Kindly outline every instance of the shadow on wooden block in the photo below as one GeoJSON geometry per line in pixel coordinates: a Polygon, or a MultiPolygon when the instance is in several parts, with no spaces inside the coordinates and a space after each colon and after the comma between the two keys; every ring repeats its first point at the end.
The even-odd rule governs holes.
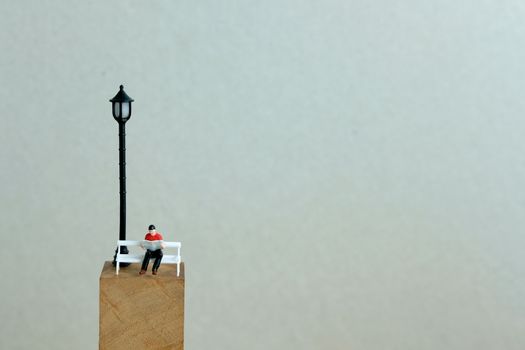
{"type": "Polygon", "coordinates": [[[104,265],[100,278],[99,343],[99,349],[111,350],[126,349],[184,349],[184,302],[185,272],[184,263],[181,263],[181,273],[177,278],[176,265],[161,265],[157,276],[151,275],[151,263],[150,270],[146,275],[139,275],[140,264],[132,264],[125,268],[120,269],[119,276],[115,275],[115,268],[109,260],[104,265]]]}

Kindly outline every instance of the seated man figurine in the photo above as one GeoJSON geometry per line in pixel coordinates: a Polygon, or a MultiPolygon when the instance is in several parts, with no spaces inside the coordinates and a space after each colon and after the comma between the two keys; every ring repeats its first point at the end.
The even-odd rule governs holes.
{"type": "Polygon", "coordinates": [[[142,275],[146,273],[150,258],[155,258],[155,260],[152,269],[152,274],[156,275],[162,259],[163,255],[162,251],[165,247],[161,233],[157,232],[154,225],[149,225],[148,232],[145,237],[145,241],[161,241],[158,249],[154,250],[146,249],[143,244],[141,244],[142,248],[147,250],[146,251],[142,265],[141,270],[138,274],[142,275]]]}

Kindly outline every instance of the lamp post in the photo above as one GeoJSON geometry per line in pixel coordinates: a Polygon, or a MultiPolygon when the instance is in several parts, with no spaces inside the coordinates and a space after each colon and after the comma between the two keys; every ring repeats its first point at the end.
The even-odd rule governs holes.
{"type": "MultiPolygon", "coordinates": [[[[119,177],[120,199],[120,213],[119,236],[119,240],[126,240],[126,194],[125,149],[125,124],[129,119],[131,115],[131,104],[134,100],[125,93],[123,85],[120,85],[120,88],[118,92],[110,101],[112,104],[112,112],[114,119],[118,122],[119,128],[119,177]]],[[[121,254],[128,254],[128,250],[126,246],[121,246],[121,254]]],[[[114,266],[116,263],[116,255],[117,251],[116,249],[113,261],[114,266]]],[[[130,264],[120,264],[126,266],[130,264]]]]}

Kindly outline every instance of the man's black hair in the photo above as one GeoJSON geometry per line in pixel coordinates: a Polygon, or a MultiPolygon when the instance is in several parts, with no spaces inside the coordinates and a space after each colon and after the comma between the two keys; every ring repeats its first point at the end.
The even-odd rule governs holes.
{"type": "Polygon", "coordinates": [[[149,225],[148,231],[149,230],[155,230],[156,229],[154,225],[149,225]]]}

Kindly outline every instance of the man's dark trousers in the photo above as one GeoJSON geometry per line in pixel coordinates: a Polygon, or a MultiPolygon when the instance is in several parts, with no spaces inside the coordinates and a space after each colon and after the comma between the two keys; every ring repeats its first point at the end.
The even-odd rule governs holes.
{"type": "Polygon", "coordinates": [[[151,258],[155,258],[155,259],[152,270],[155,271],[159,268],[163,255],[162,251],[163,250],[159,249],[154,251],[146,250],[146,251],[142,265],[142,270],[147,270],[148,265],[151,258]]]}

